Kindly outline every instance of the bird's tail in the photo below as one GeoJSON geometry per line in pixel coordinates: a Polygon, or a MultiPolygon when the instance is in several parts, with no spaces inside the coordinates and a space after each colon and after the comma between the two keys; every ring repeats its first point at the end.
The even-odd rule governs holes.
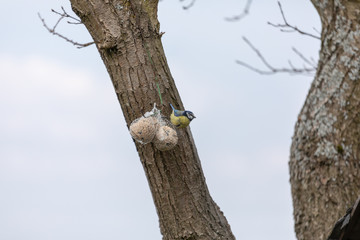
{"type": "Polygon", "coordinates": [[[171,103],[170,104],[171,108],[175,111],[175,109],[171,103]]]}

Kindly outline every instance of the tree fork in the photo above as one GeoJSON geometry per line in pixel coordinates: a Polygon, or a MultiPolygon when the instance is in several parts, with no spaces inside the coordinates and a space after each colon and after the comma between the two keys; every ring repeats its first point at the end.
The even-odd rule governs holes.
{"type": "MultiPolygon", "coordinates": [[[[183,110],[183,105],[168,66],[162,45],[157,16],[158,0],[86,0],[70,0],[74,12],[79,16],[94,40],[112,81],[128,127],[132,121],[152,109],[153,103],[157,103],[165,116],[170,115],[169,103],[173,103],[177,107],[183,110]],[[157,84],[159,85],[164,104],[160,105],[157,84]]],[[[161,152],[155,148],[153,144],[142,145],[135,142],[136,147],[150,187],[159,218],[161,232],[164,240],[187,239],[212,239],[235,239],[225,217],[211,197],[207,187],[191,131],[187,129],[178,131],[179,139],[178,145],[170,151],[161,152]]]]}

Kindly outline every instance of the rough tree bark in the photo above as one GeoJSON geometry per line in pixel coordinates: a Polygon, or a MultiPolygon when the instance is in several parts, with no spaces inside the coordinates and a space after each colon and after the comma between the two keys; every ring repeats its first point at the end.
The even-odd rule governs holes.
{"type": "Polygon", "coordinates": [[[326,239],[335,223],[345,213],[347,208],[353,205],[360,192],[360,81],[360,0],[311,0],[320,15],[322,25],[320,58],[316,75],[296,124],[291,148],[290,167],[290,179],[292,191],[294,209],[295,229],[298,240],[321,240],[326,239]]]}
{"type": "MultiPolygon", "coordinates": [[[[157,103],[164,115],[170,115],[169,103],[173,103],[176,108],[183,109],[183,105],[170,72],[162,46],[157,17],[157,10],[158,0],[70,0],[73,10],[82,20],[94,40],[112,81],[124,115],[127,125],[153,107],[153,103],[157,103]],[[157,89],[157,81],[160,85],[164,105],[160,105],[157,89]]],[[[235,239],[225,217],[211,197],[208,190],[192,135],[189,129],[178,130],[179,138],[179,143],[174,149],[166,152],[160,152],[151,144],[142,145],[135,142],[150,187],[159,218],[161,232],[164,239],[235,239]]]]}

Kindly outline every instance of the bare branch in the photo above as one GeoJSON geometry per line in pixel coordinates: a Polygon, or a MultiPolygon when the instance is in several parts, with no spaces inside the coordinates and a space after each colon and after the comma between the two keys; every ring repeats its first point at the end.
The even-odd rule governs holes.
{"type": "Polygon", "coordinates": [[[249,14],[249,10],[252,2],[252,0],[247,0],[246,4],[242,12],[238,15],[231,17],[229,17],[225,18],[225,20],[233,22],[238,21],[245,17],[245,16],[249,14]]]}
{"type": "Polygon", "coordinates": [[[260,74],[266,75],[270,75],[278,73],[288,73],[294,75],[296,74],[313,75],[316,70],[316,66],[314,66],[312,62],[306,58],[298,51],[294,48],[293,47],[293,51],[307,64],[311,66],[309,67],[308,68],[305,64],[302,68],[298,68],[294,66],[291,62],[292,61],[288,61],[290,68],[276,68],[271,65],[265,58],[261,53],[247,38],[243,37],[243,39],[248,45],[257,55],[262,62],[266,67],[269,70],[262,70],[242,61],[236,59],[236,63],[245,67],[251,70],[260,74]]]}
{"type": "Polygon", "coordinates": [[[71,43],[78,48],[81,48],[89,46],[95,43],[96,42],[80,43],[79,43],[68,38],[61,34],[56,31],[56,29],[60,22],[65,18],[69,18],[75,21],[76,22],[72,22],[68,21],[69,24],[82,24],[81,20],[78,19],[68,14],[67,13],[63,7],[61,7],[63,13],[60,13],[52,9],[52,12],[60,16],[59,18],[53,27],[51,29],[46,23],[45,21],[41,16],[39,12],[38,15],[43,24],[43,25],[50,33],[59,37],[71,43]]]}
{"type": "Polygon", "coordinates": [[[299,28],[288,23],[285,16],[280,2],[278,2],[278,3],[280,10],[284,23],[285,24],[274,24],[270,22],[268,22],[268,24],[276,28],[279,28],[281,32],[297,32],[303,35],[304,35],[317,39],[321,39],[320,37],[310,33],[308,33],[299,29],[299,28]]]}

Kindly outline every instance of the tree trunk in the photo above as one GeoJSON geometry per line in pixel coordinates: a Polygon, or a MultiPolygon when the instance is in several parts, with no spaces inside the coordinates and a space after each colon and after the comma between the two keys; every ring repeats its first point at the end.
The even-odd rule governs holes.
{"type": "Polygon", "coordinates": [[[295,229],[298,240],[322,240],[327,238],[336,221],[345,213],[347,208],[353,205],[360,193],[360,95],[359,69],[360,65],[360,0],[346,0],[342,1],[336,0],[312,0],[320,16],[322,25],[320,58],[316,75],[296,124],[291,149],[290,164],[290,178],[294,209],[295,229]]]}
{"type": "MultiPolygon", "coordinates": [[[[128,127],[132,121],[152,109],[154,102],[159,106],[165,116],[170,116],[169,102],[179,109],[183,109],[183,105],[170,72],[162,46],[157,17],[158,0],[70,0],[73,10],[81,19],[89,31],[94,40],[112,81],[128,127]],[[159,84],[164,105],[160,104],[159,96],[157,90],[157,84],[159,84]]],[[[164,152],[157,150],[152,143],[144,145],[135,142],[140,159],[147,177],[159,218],[161,232],[164,239],[235,239],[225,217],[211,197],[206,185],[200,162],[191,132],[187,129],[178,131],[179,143],[174,149],[164,152]]]]}

